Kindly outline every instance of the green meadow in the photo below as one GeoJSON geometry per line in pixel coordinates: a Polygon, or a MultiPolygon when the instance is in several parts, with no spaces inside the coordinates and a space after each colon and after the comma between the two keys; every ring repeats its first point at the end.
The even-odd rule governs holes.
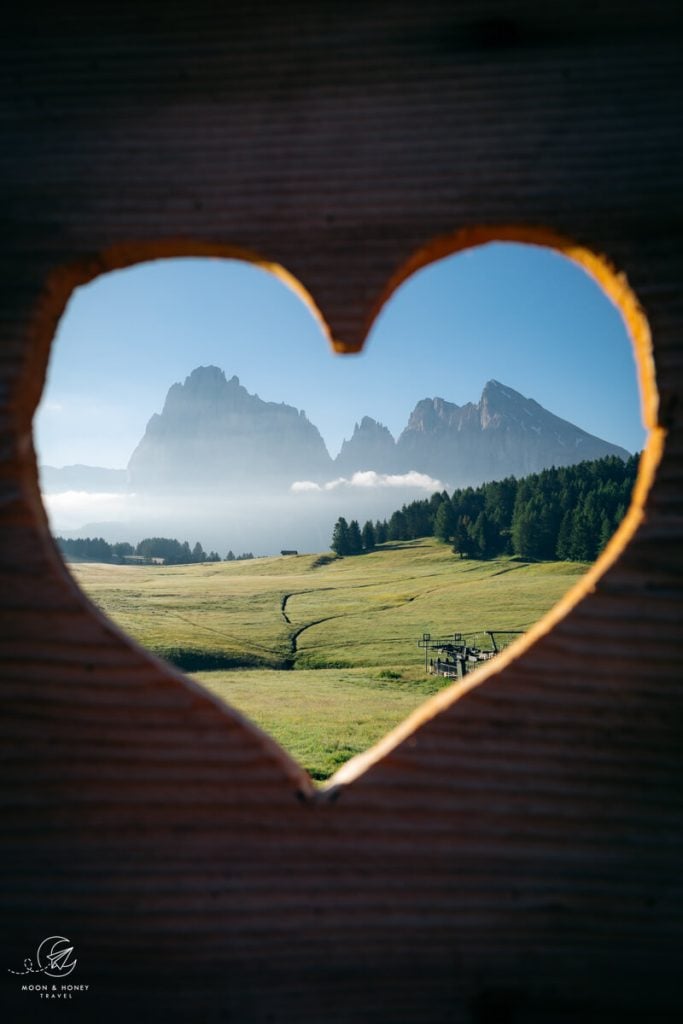
{"type": "Polygon", "coordinates": [[[587,564],[572,562],[528,562],[509,557],[480,561],[457,558],[445,544],[429,539],[383,545],[371,553],[349,558],[307,555],[181,566],[138,566],[77,563],[69,567],[82,588],[107,615],[149,650],[188,671],[205,686],[275,736],[316,779],[326,779],[345,761],[373,744],[448,681],[424,674],[424,653],[416,645],[423,632],[436,636],[487,630],[526,630],[555,604],[586,570],[587,564]]]}

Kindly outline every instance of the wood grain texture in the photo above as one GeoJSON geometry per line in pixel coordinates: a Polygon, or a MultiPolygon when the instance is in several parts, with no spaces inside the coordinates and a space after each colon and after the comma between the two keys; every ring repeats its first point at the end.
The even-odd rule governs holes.
{"type": "Polygon", "coordinates": [[[681,390],[683,371],[680,5],[663,0],[630,3],[383,2],[372,5],[142,2],[135,5],[17,4],[2,38],[0,397],[0,687],[2,698],[2,905],[1,991],[8,1021],[44,1021],[53,1009],[18,988],[15,971],[46,935],[68,935],[80,959],[72,981],[91,987],[68,1005],[70,1020],[356,1023],[676,1021],[683,1013],[678,973],[683,915],[681,880],[683,453],[681,390]],[[236,714],[126,640],[76,589],[51,542],[38,492],[30,432],[55,326],[73,286],[112,267],[168,254],[240,254],[285,268],[312,298],[340,349],[360,346],[380,301],[433,240],[484,224],[551,231],[601,255],[625,275],[652,328],[655,382],[644,402],[654,436],[641,498],[627,529],[576,605],[540,626],[528,650],[502,661],[457,701],[444,696],[383,750],[319,797],[285,753],[236,714]]]}

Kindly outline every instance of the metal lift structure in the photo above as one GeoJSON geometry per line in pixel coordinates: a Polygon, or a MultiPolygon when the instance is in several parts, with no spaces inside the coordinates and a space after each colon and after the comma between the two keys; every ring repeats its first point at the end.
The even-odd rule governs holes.
{"type": "Polygon", "coordinates": [[[433,637],[426,632],[417,643],[419,648],[424,648],[425,658],[425,673],[460,679],[484,662],[494,657],[523,634],[523,630],[493,630],[485,629],[478,632],[465,634],[457,632],[448,637],[433,637]]]}

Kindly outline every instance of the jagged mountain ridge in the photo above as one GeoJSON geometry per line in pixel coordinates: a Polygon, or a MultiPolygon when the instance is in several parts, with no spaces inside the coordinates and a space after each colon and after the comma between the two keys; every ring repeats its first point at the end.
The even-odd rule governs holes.
{"type": "Polygon", "coordinates": [[[362,468],[388,473],[405,473],[413,469],[430,475],[452,486],[476,486],[483,482],[510,476],[522,477],[552,466],[561,466],[612,455],[625,459],[630,455],[625,449],[602,440],[546,410],[537,402],[492,379],[485,385],[480,401],[459,406],[437,397],[419,401],[410,416],[407,426],[395,442],[387,429],[367,416],[356,426],[352,438],[344,443],[336,464],[347,473],[362,468]]]}
{"type": "Polygon", "coordinates": [[[364,416],[360,422],[355,424],[353,435],[350,439],[344,440],[339,453],[334,461],[335,468],[339,475],[350,476],[356,471],[363,469],[373,469],[378,472],[392,473],[401,471],[401,463],[395,440],[388,428],[369,416],[364,416]]]}
{"type": "Polygon", "coordinates": [[[326,474],[332,463],[319,431],[302,412],[284,403],[266,402],[248,392],[234,375],[229,381],[218,367],[196,367],[183,383],[176,383],[169,389],[162,412],[151,417],[143,437],[133,453],[128,465],[129,483],[136,490],[193,489],[201,485],[217,488],[238,484],[246,488],[261,488],[264,483],[290,482],[308,474],[314,479],[326,474]]]}
{"type": "Polygon", "coordinates": [[[563,466],[612,455],[625,459],[630,455],[626,450],[596,437],[543,408],[539,403],[492,379],[484,387],[480,401],[459,406],[439,398],[419,401],[397,443],[401,464],[414,463],[420,470],[461,486],[475,486],[483,482],[510,476],[519,478],[552,466],[563,466]],[[452,480],[451,468],[457,472],[457,478],[452,480]]]}
{"type": "Polygon", "coordinates": [[[544,409],[539,403],[492,379],[485,385],[479,402],[460,406],[437,397],[419,400],[397,440],[384,425],[365,415],[333,460],[318,430],[301,411],[282,403],[267,402],[248,392],[234,375],[229,381],[221,369],[211,366],[196,368],[185,381],[170,387],[162,412],[153,415],[128,464],[128,485],[138,492],[267,490],[287,488],[295,480],[323,481],[371,469],[381,474],[426,473],[450,487],[475,486],[485,481],[512,475],[519,477],[548,468],[611,455],[626,459],[630,453],[586,432],[544,409]]]}

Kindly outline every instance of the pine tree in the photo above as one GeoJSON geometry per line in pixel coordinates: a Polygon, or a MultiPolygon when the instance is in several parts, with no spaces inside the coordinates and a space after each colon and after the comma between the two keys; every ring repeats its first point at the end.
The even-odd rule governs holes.
{"type": "Polygon", "coordinates": [[[388,528],[388,539],[392,541],[399,541],[407,539],[407,526],[405,512],[396,510],[392,515],[389,521],[388,528]]]}
{"type": "Polygon", "coordinates": [[[471,556],[480,559],[486,559],[492,556],[492,535],[493,531],[485,512],[481,512],[473,525],[469,528],[468,532],[471,546],[470,551],[471,556]]]}
{"type": "Polygon", "coordinates": [[[563,516],[558,534],[555,553],[558,560],[571,560],[571,539],[573,519],[573,513],[571,509],[567,509],[563,516]]]}
{"type": "Polygon", "coordinates": [[[531,502],[527,501],[517,501],[511,529],[512,546],[514,553],[524,558],[533,557],[534,541],[534,532],[535,526],[532,509],[531,502]]]}
{"type": "Polygon", "coordinates": [[[614,528],[608,516],[603,512],[598,545],[598,553],[602,552],[611,538],[614,532],[614,528]]]}
{"type": "Polygon", "coordinates": [[[570,546],[570,558],[575,561],[593,561],[596,555],[597,539],[589,518],[581,506],[573,513],[570,546]]]}
{"type": "Polygon", "coordinates": [[[337,521],[334,527],[330,547],[336,554],[343,557],[351,553],[349,543],[349,527],[345,518],[340,517],[337,521]]]}
{"type": "Polygon", "coordinates": [[[449,501],[442,501],[437,510],[434,522],[434,536],[445,543],[451,541],[455,533],[457,522],[456,515],[452,505],[449,501]]]}
{"type": "Polygon", "coordinates": [[[386,520],[377,520],[375,524],[375,544],[377,545],[386,543],[388,536],[388,526],[386,520]]]}
{"type": "Polygon", "coordinates": [[[429,505],[433,516],[435,516],[439,507],[444,501],[448,502],[450,501],[448,493],[444,490],[443,492],[436,492],[429,498],[429,505]]]}
{"type": "Polygon", "coordinates": [[[415,539],[421,537],[428,537],[433,535],[434,523],[434,516],[430,504],[427,500],[417,500],[403,506],[402,511],[406,518],[406,539],[415,539]]]}
{"type": "Polygon", "coordinates": [[[470,533],[471,521],[468,515],[464,515],[458,517],[454,534],[453,545],[453,552],[459,554],[461,558],[469,557],[471,546],[471,537],[470,533]]]}
{"type": "Polygon", "coordinates": [[[366,551],[372,551],[375,546],[375,530],[371,521],[366,521],[362,530],[362,539],[363,549],[366,551]]]}
{"type": "Polygon", "coordinates": [[[532,495],[528,501],[516,503],[512,527],[512,542],[514,552],[524,558],[543,559],[550,559],[554,557],[557,543],[557,529],[555,525],[559,509],[539,492],[532,495]]]}
{"type": "Polygon", "coordinates": [[[363,543],[360,529],[358,521],[354,519],[349,523],[348,530],[349,555],[357,555],[362,553],[363,549],[363,543]]]}

